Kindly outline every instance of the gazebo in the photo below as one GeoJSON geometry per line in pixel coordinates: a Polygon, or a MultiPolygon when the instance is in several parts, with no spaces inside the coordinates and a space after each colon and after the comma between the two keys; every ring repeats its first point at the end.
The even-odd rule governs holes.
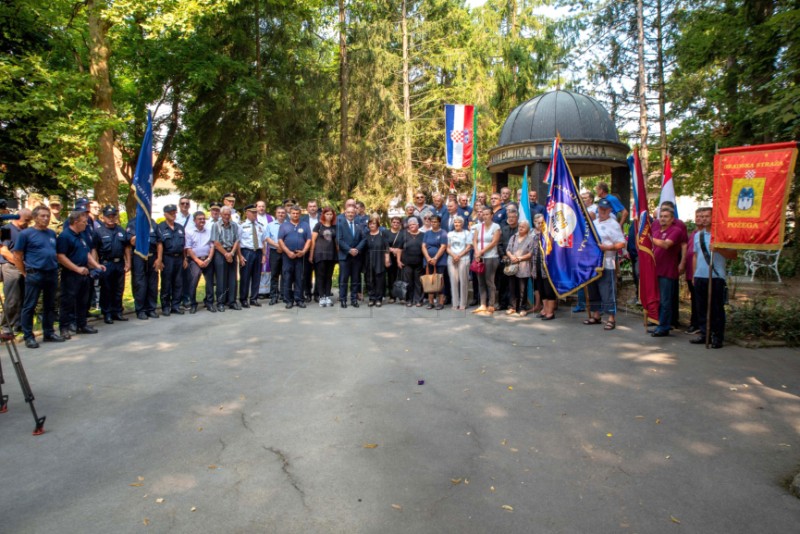
{"type": "Polygon", "coordinates": [[[493,187],[495,191],[508,185],[508,175],[523,175],[524,167],[528,165],[531,188],[537,189],[542,204],[547,195],[547,186],[542,180],[552,155],[552,143],[557,134],[561,136],[562,150],[575,178],[604,174],[611,174],[611,189],[626,207],[630,202],[630,174],[627,165],[628,145],[621,142],[615,125],[608,113],[598,101],[588,96],[565,90],[557,90],[548,92],[531,99],[515,108],[505,121],[497,146],[489,150],[490,160],[488,168],[492,176],[493,187]]]}

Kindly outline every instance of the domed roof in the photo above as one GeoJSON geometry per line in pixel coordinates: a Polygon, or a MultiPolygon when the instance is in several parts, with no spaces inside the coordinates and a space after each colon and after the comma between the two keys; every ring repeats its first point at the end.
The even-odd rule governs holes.
{"type": "Polygon", "coordinates": [[[614,123],[605,109],[597,100],[588,96],[565,90],[557,90],[548,92],[531,99],[515,108],[506,119],[499,138],[498,147],[522,143],[541,141],[552,141],[559,133],[563,141],[597,141],[611,143],[621,143],[614,123]]]}

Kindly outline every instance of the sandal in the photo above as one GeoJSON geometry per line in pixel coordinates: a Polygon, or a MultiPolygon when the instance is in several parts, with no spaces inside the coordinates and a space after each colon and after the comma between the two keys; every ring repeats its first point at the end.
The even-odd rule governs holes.
{"type": "Polygon", "coordinates": [[[601,320],[594,317],[592,317],[588,319],[583,321],[584,326],[585,325],[594,325],[601,324],[601,320]]]}
{"type": "Polygon", "coordinates": [[[604,326],[604,330],[614,330],[615,328],[615,321],[607,321],[604,326]]]}
{"type": "Polygon", "coordinates": [[[433,303],[429,303],[426,305],[426,309],[430,310],[434,309],[434,307],[433,303]]]}
{"type": "Polygon", "coordinates": [[[519,316],[522,317],[526,317],[528,313],[527,311],[523,310],[519,312],[519,316]]]}

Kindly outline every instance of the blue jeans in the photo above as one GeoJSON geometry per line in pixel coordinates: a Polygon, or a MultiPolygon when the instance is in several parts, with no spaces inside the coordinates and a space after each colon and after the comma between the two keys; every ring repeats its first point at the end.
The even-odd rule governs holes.
{"type": "MultiPolygon", "coordinates": [[[[41,293],[43,297],[43,335],[48,336],[55,334],[54,325],[55,316],[54,309],[55,298],[58,280],[58,271],[54,269],[45,271],[37,270],[28,270],[25,279],[25,291],[21,314],[21,326],[25,339],[34,338],[33,329],[33,318],[37,302],[41,293]]],[[[62,325],[66,327],[70,325],[62,325]]]]}
{"type": "Polygon", "coordinates": [[[655,331],[659,333],[667,333],[671,329],[673,301],[673,292],[678,283],[678,279],[672,279],[664,277],[658,277],[659,285],[660,298],[659,315],[659,324],[655,331]]]}

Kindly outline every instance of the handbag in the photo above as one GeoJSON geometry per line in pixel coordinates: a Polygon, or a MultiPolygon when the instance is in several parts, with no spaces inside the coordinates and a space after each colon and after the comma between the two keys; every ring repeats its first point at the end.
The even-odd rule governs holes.
{"type": "Polygon", "coordinates": [[[392,297],[398,300],[406,300],[406,298],[408,287],[408,283],[404,281],[400,280],[396,280],[393,285],[392,290],[392,297]]]}
{"type": "Polygon", "coordinates": [[[444,282],[443,275],[437,273],[429,274],[430,264],[426,265],[426,274],[420,277],[424,293],[440,293],[444,287],[444,282]]]}
{"type": "MultiPolygon", "coordinates": [[[[473,259],[470,265],[470,271],[471,271],[477,274],[483,274],[485,271],[485,265],[482,259],[473,259]]],[[[483,243],[484,237],[484,226],[481,222],[481,251],[484,247],[483,243]]]]}
{"type": "Polygon", "coordinates": [[[506,276],[514,276],[518,273],[519,267],[519,263],[507,263],[504,268],[503,271],[506,276]]]}

